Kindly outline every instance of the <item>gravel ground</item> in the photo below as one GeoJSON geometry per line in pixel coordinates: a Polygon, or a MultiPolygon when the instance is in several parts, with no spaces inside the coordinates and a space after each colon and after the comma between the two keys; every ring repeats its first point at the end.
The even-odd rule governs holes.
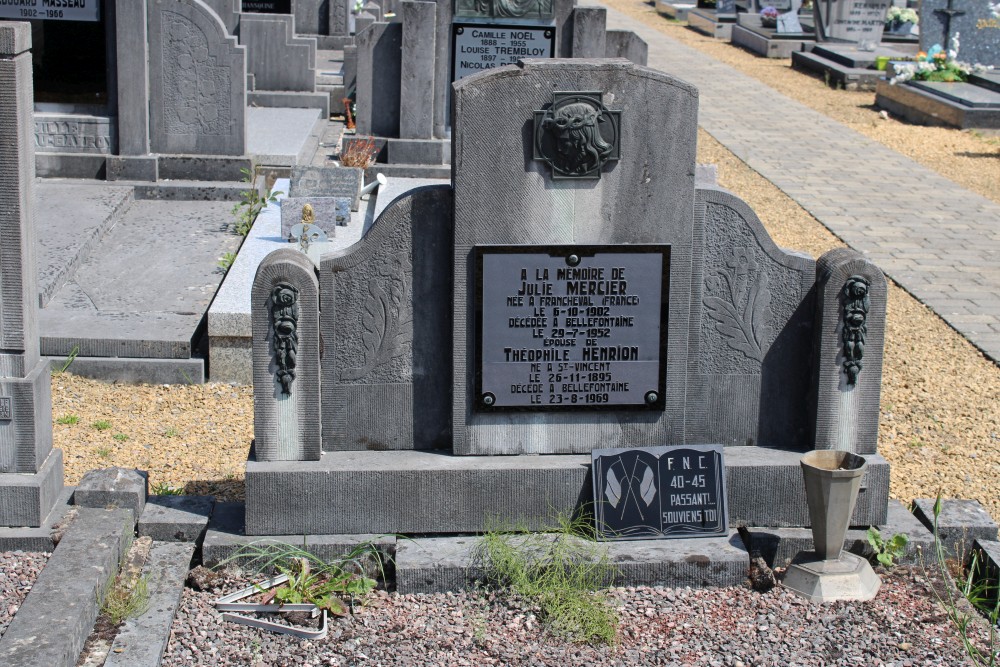
{"type": "MultiPolygon", "coordinates": [[[[224,622],[211,604],[219,595],[246,585],[246,580],[231,579],[216,591],[199,593],[186,588],[163,663],[164,667],[203,665],[390,666],[477,665],[674,665],[716,667],[855,665],[895,667],[935,665],[954,667],[968,664],[957,637],[936,602],[925,577],[917,571],[899,568],[883,575],[883,587],[876,599],[868,603],[811,605],[779,588],[763,595],[744,588],[702,590],[637,587],[613,589],[609,596],[620,617],[617,645],[600,647],[566,642],[545,632],[530,605],[509,604],[471,593],[402,595],[378,591],[370,604],[351,617],[333,620],[327,638],[309,642],[224,622]]],[[[974,631],[981,640],[981,623],[974,631]]]]}
{"type": "Polygon", "coordinates": [[[6,629],[31,589],[38,576],[51,554],[15,551],[13,552],[0,552],[0,637],[2,637],[6,629]]]}

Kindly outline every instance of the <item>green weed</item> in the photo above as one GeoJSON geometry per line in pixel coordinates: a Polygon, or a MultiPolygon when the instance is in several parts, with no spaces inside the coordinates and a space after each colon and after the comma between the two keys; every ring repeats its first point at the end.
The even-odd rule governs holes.
{"type": "Polygon", "coordinates": [[[93,428],[99,431],[104,431],[109,429],[113,426],[109,421],[105,420],[98,420],[92,424],[93,428]]]}
{"type": "Polygon", "coordinates": [[[96,452],[99,457],[103,459],[108,459],[111,455],[113,450],[109,447],[105,446],[102,446],[97,448],[96,452]]]}
{"type": "Polygon", "coordinates": [[[170,438],[175,437],[179,435],[179,433],[174,427],[169,427],[162,432],[162,436],[170,438]]]}
{"type": "Polygon", "coordinates": [[[240,168],[243,175],[242,182],[248,186],[241,193],[241,200],[232,207],[232,213],[236,219],[233,225],[234,232],[241,236],[247,236],[258,215],[268,204],[278,202],[277,197],[283,193],[279,191],[273,191],[270,186],[266,184],[263,194],[257,188],[256,183],[260,173],[259,167],[255,165],[252,169],[240,168]]]}
{"type": "Polygon", "coordinates": [[[222,270],[223,273],[227,273],[235,260],[237,255],[233,252],[225,252],[219,259],[217,264],[218,268],[222,270]]]}
{"type": "Polygon", "coordinates": [[[71,352],[60,366],[51,372],[55,375],[59,375],[67,371],[68,369],[77,358],[79,351],[79,345],[75,345],[71,350],[71,352]]]}
{"type": "Polygon", "coordinates": [[[183,495],[184,489],[182,488],[174,487],[165,482],[159,482],[154,484],[150,488],[150,490],[153,495],[165,496],[170,495],[183,495]]]}
{"type": "Polygon", "coordinates": [[[118,441],[119,442],[123,442],[127,441],[130,437],[126,434],[122,433],[117,433],[112,436],[114,440],[118,441]]]}
{"type": "Polygon", "coordinates": [[[532,533],[518,529],[491,528],[483,535],[481,556],[488,586],[510,593],[535,604],[541,609],[540,620],[552,633],[574,641],[613,644],[616,640],[618,620],[616,613],[600,590],[615,578],[615,569],[608,560],[606,551],[601,552],[596,544],[587,538],[592,537],[592,528],[586,520],[559,518],[557,528],[552,533],[532,533]]]}
{"type": "Polygon", "coordinates": [[[73,425],[77,424],[80,420],[79,416],[73,414],[69,414],[57,418],[56,421],[57,423],[65,425],[73,425]]]}
{"type": "Polygon", "coordinates": [[[288,577],[288,581],[266,593],[265,599],[274,599],[283,604],[309,603],[337,615],[344,615],[375,588],[378,582],[368,574],[379,577],[383,576],[384,566],[381,554],[373,544],[367,543],[358,546],[341,558],[327,562],[308,552],[305,545],[301,548],[279,542],[263,541],[249,544],[241,548],[235,555],[219,564],[219,568],[231,562],[238,562],[251,569],[266,572],[275,571],[288,577]]]}
{"type": "Polygon", "coordinates": [[[888,568],[894,566],[897,560],[904,555],[909,540],[905,534],[898,533],[887,539],[883,538],[879,530],[875,527],[869,527],[867,534],[867,541],[873,549],[877,560],[884,566],[888,568]]]}
{"type": "Polygon", "coordinates": [[[125,619],[138,617],[148,609],[149,601],[148,580],[146,576],[139,577],[130,588],[119,575],[111,582],[103,597],[100,608],[101,613],[107,616],[115,626],[120,625],[125,619]]]}

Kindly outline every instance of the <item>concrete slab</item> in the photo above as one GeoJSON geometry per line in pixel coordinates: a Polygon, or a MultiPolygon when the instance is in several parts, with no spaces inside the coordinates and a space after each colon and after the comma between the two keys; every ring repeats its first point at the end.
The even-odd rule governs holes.
{"type": "Polygon", "coordinates": [[[384,575],[389,579],[393,578],[392,564],[397,548],[396,536],[389,535],[362,534],[348,535],[314,535],[246,536],[244,526],[244,504],[235,502],[216,503],[202,546],[202,562],[206,567],[213,568],[232,561],[245,569],[252,570],[262,565],[251,558],[234,559],[241,550],[252,544],[263,546],[270,544],[288,544],[299,547],[324,560],[333,560],[341,557],[362,545],[374,545],[378,550],[387,570],[384,575]]]}
{"type": "MultiPolygon", "coordinates": [[[[588,543],[580,540],[585,549],[599,557],[604,553],[617,574],[609,584],[624,586],[640,585],[702,588],[740,585],[746,578],[750,558],[734,530],[728,537],[715,538],[588,543]]],[[[484,575],[482,541],[478,536],[421,538],[399,541],[396,555],[396,573],[397,591],[403,594],[457,591],[473,588],[484,575]]]]}
{"type": "Polygon", "coordinates": [[[217,260],[226,252],[236,251],[241,239],[225,228],[232,219],[230,202],[160,201],[136,201],[117,224],[40,313],[42,355],[67,357],[76,347],[76,353],[84,357],[191,358],[193,351],[192,339],[222,279],[217,260]]]}
{"type": "Polygon", "coordinates": [[[154,543],[143,569],[142,576],[146,576],[149,595],[149,605],[146,611],[137,618],[126,620],[115,639],[105,662],[105,667],[158,667],[170,635],[170,628],[179,605],[195,548],[195,544],[168,543],[154,543]]]}
{"type": "MultiPolygon", "coordinates": [[[[481,532],[487,516],[522,523],[530,530],[537,530],[558,513],[569,515],[592,499],[589,455],[455,456],[433,451],[325,451],[320,461],[263,463],[249,460],[246,471],[246,530],[251,535],[360,533],[437,534],[481,532]]],[[[798,453],[757,447],[728,447],[725,453],[730,521],[732,525],[805,526],[809,523],[798,453]]],[[[854,525],[878,525],[885,522],[888,493],[888,463],[879,455],[871,455],[853,519],[854,525]]]]}
{"type": "MultiPolygon", "coordinates": [[[[68,369],[72,374],[83,377],[102,380],[113,379],[120,382],[158,384],[200,384],[206,382],[206,368],[204,359],[187,359],[181,358],[159,359],[146,358],[139,360],[131,358],[87,357],[76,356],[68,369]]],[[[53,369],[61,369],[67,361],[67,356],[47,357],[53,369]]]]}
{"type": "MultiPolygon", "coordinates": [[[[948,499],[942,501],[942,507],[938,520],[938,533],[947,554],[962,560],[967,556],[975,540],[996,541],[998,536],[998,528],[996,523],[985,509],[976,500],[948,499]]],[[[934,499],[915,499],[914,504],[914,516],[926,526],[928,530],[934,531],[934,499]]]]}
{"type": "Polygon", "coordinates": [[[87,259],[109,229],[114,226],[133,202],[133,190],[126,186],[113,186],[102,183],[84,183],[40,178],[35,189],[38,232],[37,237],[37,255],[39,306],[43,308],[83,261],[87,259]]]}
{"type": "Polygon", "coordinates": [[[736,15],[720,15],[711,9],[703,8],[694,8],[688,12],[687,19],[689,28],[720,40],[730,41],[732,29],[736,22],[736,15]]]}
{"type": "MultiPolygon", "coordinates": [[[[811,528],[760,528],[749,528],[752,537],[751,550],[757,549],[770,567],[786,567],[801,552],[809,552],[814,548],[811,528]]],[[[883,538],[888,539],[897,533],[906,534],[908,541],[905,552],[896,562],[903,564],[914,565],[931,556],[934,542],[932,533],[908,510],[898,501],[893,500],[889,502],[886,521],[877,526],[883,538]]],[[[867,526],[848,530],[844,544],[845,550],[866,558],[874,558],[874,552],[867,540],[867,526]]]]}
{"type": "MultiPolygon", "coordinates": [[[[935,126],[951,126],[963,129],[973,128],[982,129],[1000,129],[1000,106],[991,106],[976,108],[939,95],[935,92],[912,85],[908,83],[892,85],[887,82],[877,86],[875,105],[913,123],[935,126]]],[[[985,93],[997,94],[984,88],[985,93]]]]}
{"type": "Polygon", "coordinates": [[[134,516],[140,516],[145,505],[147,495],[148,475],[145,471],[116,467],[89,471],[83,476],[74,493],[74,504],[81,507],[100,508],[125,508],[131,510],[134,516]]]}
{"type": "Polygon", "coordinates": [[[259,164],[271,164],[294,165],[298,156],[317,123],[322,117],[321,110],[313,108],[291,108],[247,107],[247,152],[259,164]]]}
{"type": "Polygon", "coordinates": [[[74,667],[84,643],[90,633],[97,616],[100,597],[110,579],[115,575],[121,558],[133,533],[134,519],[131,511],[122,509],[108,510],[80,508],[78,514],[44,568],[0,641],[0,664],[22,667],[74,667]]]}
{"type": "Polygon", "coordinates": [[[157,541],[168,542],[197,542],[205,532],[215,503],[214,496],[169,496],[152,495],[147,498],[145,507],[139,519],[137,532],[139,536],[148,536],[157,541]]]}

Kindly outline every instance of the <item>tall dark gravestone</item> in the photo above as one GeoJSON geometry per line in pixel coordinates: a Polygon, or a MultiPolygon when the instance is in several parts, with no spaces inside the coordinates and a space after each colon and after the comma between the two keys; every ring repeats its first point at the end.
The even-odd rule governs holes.
{"type": "Polygon", "coordinates": [[[959,59],[972,64],[1000,67],[1000,16],[995,15],[990,7],[992,3],[985,0],[922,0],[920,11],[920,48],[926,52],[937,43],[947,50],[951,45],[951,39],[958,35],[960,44],[959,59]]]}

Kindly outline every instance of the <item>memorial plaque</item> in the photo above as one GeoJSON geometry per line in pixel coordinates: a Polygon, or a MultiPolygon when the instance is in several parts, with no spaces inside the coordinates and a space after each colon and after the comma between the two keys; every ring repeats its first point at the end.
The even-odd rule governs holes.
{"type": "Polygon", "coordinates": [[[722,445],[689,445],[691,446],[593,450],[592,455],[595,524],[598,538],[603,540],[711,537],[728,536],[728,514],[722,445]]]}
{"type": "Polygon", "coordinates": [[[285,14],[292,14],[291,4],[291,0],[243,0],[242,5],[242,11],[256,13],[285,14]]]}
{"type": "MultiPolygon", "coordinates": [[[[833,4],[828,17],[825,17],[827,29],[827,36],[832,39],[841,40],[857,43],[865,42],[874,45],[880,42],[884,30],[885,20],[891,0],[842,0],[833,4]]],[[[823,11],[825,5],[821,4],[819,9],[823,11]]]]}
{"type": "Polygon", "coordinates": [[[100,20],[100,6],[103,0],[9,0],[0,3],[0,19],[33,20],[58,20],[96,22],[100,20]]]}
{"type": "Polygon", "coordinates": [[[453,23],[452,82],[473,74],[516,62],[523,58],[553,58],[555,39],[555,28],[551,26],[467,23],[453,23]]]}
{"type": "Polygon", "coordinates": [[[0,420],[12,420],[13,416],[12,399],[9,397],[0,397],[0,420]]]}
{"type": "Polygon", "coordinates": [[[565,246],[480,246],[476,248],[477,285],[476,290],[477,353],[476,408],[481,411],[508,410],[557,410],[620,409],[664,410],[664,400],[670,248],[666,245],[616,246],[565,246]]]}

